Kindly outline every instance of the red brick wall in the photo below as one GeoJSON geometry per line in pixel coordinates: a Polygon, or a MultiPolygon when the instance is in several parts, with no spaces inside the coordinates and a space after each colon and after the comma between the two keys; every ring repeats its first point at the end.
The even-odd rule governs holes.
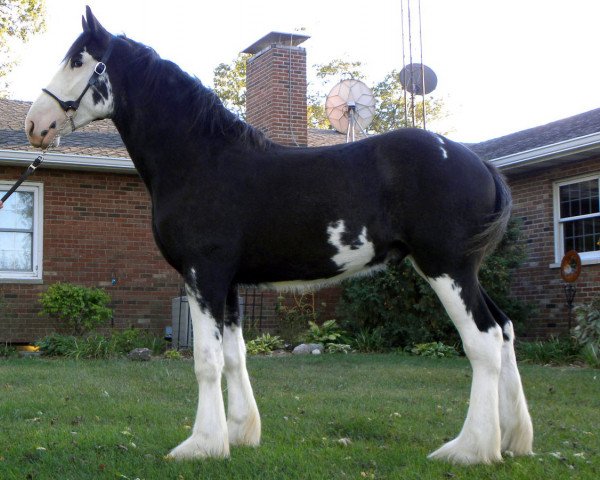
{"type": "MultiPolygon", "coordinates": [[[[0,312],[0,341],[20,342],[31,341],[57,328],[52,321],[38,315],[40,308],[37,296],[51,284],[57,282],[70,282],[86,286],[103,287],[111,295],[114,312],[114,327],[121,328],[132,326],[150,329],[160,334],[171,319],[171,298],[178,296],[181,283],[177,274],[161,256],[152,239],[150,201],[143,184],[137,175],[81,172],[41,169],[30,180],[44,183],[44,230],[43,285],[0,283],[0,297],[4,303],[0,312]],[[116,286],[110,285],[113,274],[117,279],[116,286]]],[[[23,169],[0,167],[0,179],[17,179],[23,169]]]]}
{"type": "MultiPolygon", "coordinates": [[[[514,272],[512,292],[515,296],[535,306],[537,311],[530,319],[526,329],[528,337],[545,337],[553,335],[562,335],[568,333],[568,318],[563,287],[559,269],[550,267],[555,261],[553,217],[553,183],[578,176],[600,172],[600,158],[591,160],[558,166],[533,173],[508,175],[508,179],[513,193],[514,206],[513,215],[523,220],[523,232],[526,239],[528,257],[523,266],[514,272]]],[[[584,265],[580,277],[576,283],[577,289],[576,304],[587,302],[594,296],[600,295],[600,265],[584,265]]]]}
{"type": "Polygon", "coordinates": [[[248,123],[264,131],[267,136],[274,141],[285,145],[296,146],[307,146],[306,64],[306,50],[300,47],[278,46],[272,46],[267,50],[252,57],[247,62],[246,116],[248,123]]]}

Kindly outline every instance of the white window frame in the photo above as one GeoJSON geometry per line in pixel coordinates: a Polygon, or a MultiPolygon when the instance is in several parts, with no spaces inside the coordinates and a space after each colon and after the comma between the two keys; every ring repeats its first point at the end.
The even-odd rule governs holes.
{"type": "MultiPolygon", "coordinates": [[[[600,172],[593,174],[588,174],[554,182],[553,192],[554,210],[554,228],[555,250],[555,264],[559,265],[565,253],[564,248],[564,231],[560,216],[560,187],[576,183],[595,180],[600,183],[600,172]]],[[[578,252],[583,264],[595,264],[600,263],[600,251],[595,251],[591,252],[578,252]]],[[[589,218],[594,218],[600,216],[600,212],[596,214],[590,214],[573,217],[569,217],[569,221],[576,220],[583,220],[589,218]]]]}
{"type": "MultiPolygon", "coordinates": [[[[26,182],[21,185],[17,191],[26,192],[33,192],[34,196],[33,221],[32,263],[32,270],[28,271],[0,271],[0,283],[42,283],[43,279],[43,230],[44,194],[43,183],[33,182],[26,182]]],[[[13,182],[7,181],[0,181],[0,190],[6,191],[12,186],[13,182]]]]}

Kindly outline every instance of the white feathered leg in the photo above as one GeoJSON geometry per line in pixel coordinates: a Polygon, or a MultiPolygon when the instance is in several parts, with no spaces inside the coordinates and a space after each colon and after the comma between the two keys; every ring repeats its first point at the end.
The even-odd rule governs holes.
{"type": "Polygon", "coordinates": [[[202,307],[192,290],[188,288],[188,300],[193,324],[194,365],[199,391],[199,399],[196,417],[191,436],[170,452],[169,457],[180,459],[212,457],[229,457],[228,435],[221,384],[221,379],[224,363],[222,340],[216,322],[207,309],[202,307]]]}
{"type": "Polygon", "coordinates": [[[436,278],[427,278],[460,333],[464,348],[473,370],[473,376],[468,413],[462,429],[458,437],[444,445],[428,457],[457,463],[467,464],[490,463],[501,460],[501,440],[499,416],[499,404],[498,389],[501,364],[502,333],[500,327],[495,326],[484,332],[478,329],[472,313],[467,308],[461,296],[461,288],[454,280],[446,275],[436,278]]]}
{"type": "Polygon", "coordinates": [[[224,326],[224,341],[225,373],[227,381],[228,406],[227,413],[227,422],[230,445],[238,445],[259,446],[261,436],[261,421],[246,367],[246,349],[241,329],[236,323],[224,326]]]}
{"type": "Polygon", "coordinates": [[[514,332],[512,323],[508,322],[503,329],[504,333],[508,340],[504,340],[502,348],[502,363],[499,382],[499,401],[501,436],[501,445],[502,451],[509,451],[516,455],[528,455],[532,453],[533,435],[533,428],[526,401],[519,372],[517,366],[514,348],[514,332]]]}

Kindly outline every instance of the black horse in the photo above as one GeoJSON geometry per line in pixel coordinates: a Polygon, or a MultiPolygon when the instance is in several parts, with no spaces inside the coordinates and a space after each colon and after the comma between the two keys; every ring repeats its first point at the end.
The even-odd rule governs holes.
{"type": "Polygon", "coordinates": [[[169,454],[176,458],[229,456],[229,444],[257,445],[260,440],[260,420],[245,364],[245,350],[237,309],[237,284],[282,288],[308,288],[378,269],[407,258],[438,295],[459,332],[474,371],[468,415],[460,435],[430,456],[463,463],[487,463],[500,460],[502,450],[524,455],[532,452],[532,428],[514,355],[512,324],[483,291],[476,276],[483,258],[500,241],[510,214],[511,196],[500,174],[462,145],[435,134],[417,129],[398,130],[350,144],[318,148],[288,148],[275,143],[225,109],[213,92],[144,45],[106,31],[88,8],[82,33],[71,46],[57,74],[29,110],[25,127],[32,146],[45,148],[60,136],[99,118],[112,118],[152,198],[154,237],[164,257],[185,279],[193,321],[195,370],[199,386],[198,409],[192,435],[169,454]],[[224,371],[228,384],[228,410],[226,418],[220,380],[224,371]]]}

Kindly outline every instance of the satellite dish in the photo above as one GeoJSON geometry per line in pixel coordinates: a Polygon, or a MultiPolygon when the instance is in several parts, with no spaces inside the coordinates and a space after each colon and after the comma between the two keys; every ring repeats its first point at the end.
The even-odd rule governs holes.
{"type": "Polygon", "coordinates": [[[375,99],[372,91],[363,82],[353,79],[347,79],[341,81],[332,88],[326,100],[325,107],[326,114],[332,126],[339,132],[347,134],[347,141],[353,141],[355,137],[355,128],[357,127],[366,135],[366,130],[374,118],[375,112],[375,99]]]}
{"type": "Polygon", "coordinates": [[[437,77],[433,70],[429,67],[420,63],[413,63],[405,66],[400,73],[400,80],[401,84],[406,91],[414,95],[425,95],[434,91],[437,85],[437,77]]]}

